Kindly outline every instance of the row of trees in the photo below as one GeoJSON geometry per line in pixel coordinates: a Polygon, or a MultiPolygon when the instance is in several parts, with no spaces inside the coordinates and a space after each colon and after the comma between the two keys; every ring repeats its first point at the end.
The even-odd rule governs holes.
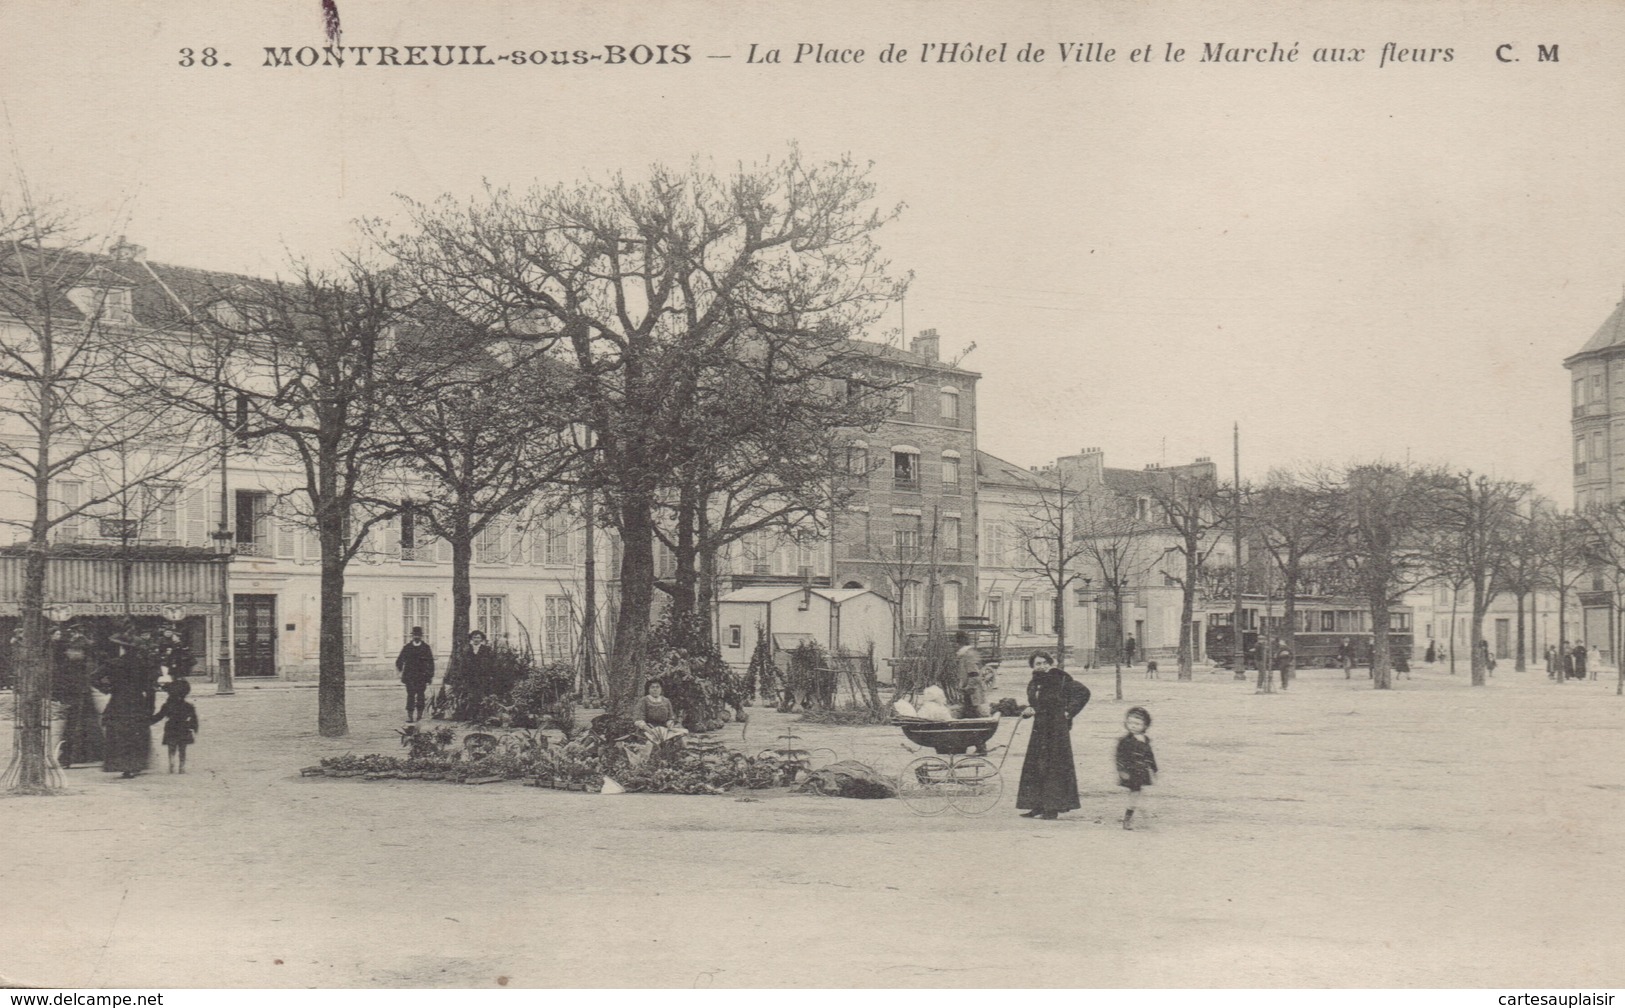
{"type": "MultiPolygon", "coordinates": [[[[468,631],[469,570],[477,537],[493,525],[566,508],[619,538],[618,606],[606,671],[608,702],[623,707],[641,693],[654,592],[667,591],[679,617],[704,613],[716,556],[754,531],[817,535],[846,492],[833,471],[849,432],[875,426],[892,408],[885,380],[846,381],[869,371],[873,356],[852,343],[904,289],[879,254],[874,236],[898,211],[878,208],[865,165],[805,162],[793,148],[784,158],[723,173],[655,168],[648,177],[486,192],[467,200],[406,201],[399,222],[367,221],[368,250],[323,270],[302,259],[273,281],[156,266],[124,246],[108,249],[75,238],[67,220],[26,199],[10,208],[0,261],[0,406],[7,422],[0,461],[24,485],[33,513],[18,523],[27,542],[20,708],[45,708],[44,571],[56,528],[133,489],[194,475],[224,455],[249,453],[283,463],[300,478],[278,508],[314,533],[322,558],[318,730],[329,737],[346,733],[342,613],[345,567],[364,547],[369,529],[389,520],[448,541],[453,555],[454,636],[468,631]],[[65,500],[62,481],[122,462],[105,498],[65,500]],[[677,577],[656,581],[655,543],[674,551],[677,577]]],[[[20,790],[44,789],[43,731],[20,760],[20,790]]],[[[709,619],[674,619],[703,637],[709,619]]]]}
{"type": "MultiPolygon", "coordinates": [[[[1292,473],[1278,470],[1258,485],[1236,487],[1190,470],[1145,473],[1134,488],[1067,484],[1061,472],[1053,489],[1041,493],[1020,520],[1025,544],[1021,568],[1062,597],[1079,586],[1095,590],[1115,613],[1119,646],[1125,595],[1156,573],[1182,590],[1179,678],[1190,678],[1195,647],[1191,637],[1196,606],[1243,593],[1283,599],[1284,627],[1296,627],[1296,603],[1302,596],[1334,594],[1359,599],[1371,615],[1374,687],[1391,687],[1390,613],[1410,591],[1438,583],[1466,596],[1472,642],[1482,640],[1485,617],[1496,598],[1509,594],[1517,599],[1519,668],[1525,652],[1524,602],[1536,591],[1556,591],[1563,612],[1583,576],[1602,577],[1614,586],[1617,613],[1625,580],[1625,507],[1617,506],[1565,514],[1524,483],[1445,467],[1381,462],[1292,473]],[[1235,562],[1237,522],[1241,530],[1241,564],[1235,562]]],[[[1473,647],[1470,681],[1485,684],[1489,655],[1473,647]]],[[[1064,621],[1056,620],[1057,646],[1066,647],[1064,621]]],[[[1289,630],[1283,637],[1296,660],[1295,642],[1289,630]]]]}

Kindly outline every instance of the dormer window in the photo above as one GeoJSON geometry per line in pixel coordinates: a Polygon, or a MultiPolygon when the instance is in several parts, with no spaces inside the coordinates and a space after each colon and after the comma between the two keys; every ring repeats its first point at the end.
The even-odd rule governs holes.
{"type": "Polygon", "coordinates": [[[69,292],[69,299],[89,321],[107,324],[132,324],[133,320],[131,288],[123,286],[101,286],[97,287],[76,287],[69,292]]]}

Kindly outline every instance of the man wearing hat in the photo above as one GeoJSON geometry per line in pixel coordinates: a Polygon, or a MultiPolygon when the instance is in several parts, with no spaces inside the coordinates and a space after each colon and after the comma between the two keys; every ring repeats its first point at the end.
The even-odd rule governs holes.
{"type": "Polygon", "coordinates": [[[426,690],[433,678],[435,670],[435,661],[431,648],[423,638],[423,627],[413,626],[409,640],[400,651],[395,664],[401,680],[407,691],[406,706],[408,722],[421,720],[426,704],[426,690]]]}

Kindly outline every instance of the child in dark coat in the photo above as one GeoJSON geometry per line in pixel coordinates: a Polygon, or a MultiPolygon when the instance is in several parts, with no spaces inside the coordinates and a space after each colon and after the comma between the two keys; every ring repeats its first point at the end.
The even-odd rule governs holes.
{"type": "Polygon", "coordinates": [[[173,681],[165,687],[169,697],[152,719],[152,723],[166,721],[161,740],[168,751],[170,773],[185,773],[187,746],[194,742],[199,725],[196,709],[186,698],[190,691],[190,683],[183,678],[173,681]]]}
{"type": "Polygon", "coordinates": [[[1151,717],[1145,708],[1137,706],[1129,709],[1125,716],[1124,725],[1128,732],[1119,739],[1116,750],[1115,761],[1120,785],[1129,791],[1127,808],[1122,821],[1123,829],[1133,830],[1133,819],[1140,797],[1142,787],[1153,784],[1158,768],[1150,742],[1146,732],[1151,722],[1151,717]]]}

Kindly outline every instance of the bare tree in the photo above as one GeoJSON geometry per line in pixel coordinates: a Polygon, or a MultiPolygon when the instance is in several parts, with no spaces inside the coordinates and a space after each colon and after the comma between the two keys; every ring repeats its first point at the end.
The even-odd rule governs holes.
{"type": "MultiPolygon", "coordinates": [[[[411,371],[384,388],[386,404],[379,418],[386,455],[399,481],[398,533],[402,550],[425,550],[429,536],[444,540],[451,550],[452,641],[447,674],[457,670],[470,627],[473,598],[471,571],[477,540],[493,533],[508,548],[517,540],[520,518],[538,519],[543,510],[560,511],[570,491],[564,482],[578,461],[579,450],[571,436],[571,376],[542,350],[524,343],[517,350],[500,335],[443,311],[420,310],[404,330],[413,336],[396,344],[402,355],[415,359],[411,371]]],[[[530,534],[541,538],[547,531],[533,527],[530,534]]]]}
{"type": "MultiPolygon", "coordinates": [[[[1326,551],[1337,541],[1338,533],[1331,494],[1314,480],[1300,481],[1285,471],[1277,470],[1270,473],[1265,483],[1248,495],[1247,527],[1265,548],[1280,574],[1284,601],[1285,631],[1292,669],[1297,667],[1296,602],[1316,560],[1325,560],[1326,551]]],[[[1267,660],[1260,644],[1260,666],[1262,674],[1267,660]]]]}
{"type": "Polygon", "coordinates": [[[1478,687],[1487,683],[1489,655],[1487,647],[1481,647],[1484,619],[1490,605],[1503,588],[1503,576],[1518,524],[1518,506],[1529,492],[1529,486],[1466,471],[1443,481],[1432,492],[1433,508],[1430,567],[1471,590],[1470,628],[1471,684],[1478,687]]]}
{"type": "Polygon", "coordinates": [[[1182,557],[1181,573],[1168,575],[1181,587],[1181,620],[1179,641],[1178,676],[1180,680],[1191,680],[1194,657],[1193,633],[1196,599],[1201,587],[1201,572],[1204,561],[1220,541],[1217,533],[1228,525],[1224,496],[1213,477],[1171,470],[1151,472],[1148,489],[1162,525],[1173,536],[1174,545],[1167,551],[1182,557]]]}
{"type": "Polygon", "coordinates": [[[1122,699],[1122,671],[1124,655],[1124,612],[1127,593],[1161,558],[1152,541],[1151,529],[1130,511],[1125,509],[1123,500],[1109,493],[1091,493],[1081,497],[1073,510],[1079,556],[1098,576],[1101,591],[1109,601],[1112,618],[1111,649],[1115,672],[1115,699],[1122,699]]]}
{"type": "Polygon", "coordinates": [[[1430,538],[1436,516],[1437,495],[1448,479],[1442,471],[1405,464],[1378,462],[1353,466],[1325,488],[1332,493],[1335,520],[1342,532],[1330,552],[1346,567],[1369,610],[1373,636],[1372,677],[1375,689],[1389,689],[1393,686],[1389,637],[1390,612],[1407,591],[1430,576],[1430,538]]]}
{"type": "Polygon", "coordinates": [[[23,504],[20,517],[3,522],[22,533],[25,545],[20,609],[22,636],[17,681],[15,751],[4,779],[13,794],[48,794],[54,792],[54,764],[47,750],[50,683],[44,610],[48,561],[57,528],[85,517],[122,519],[117,537],[127,541],[142,504],[169,483],[189,479],[199,454],[187,418],[156,404],[147,394],[131,349],[138,326],[150,324],[136,317],[132,293],[147,281],[133,247],[120,242],[103,252],[79,236],[68,215],[25,198],[0,205],[0,423],[8,432],[0,444],[0,473],[23,504]],[[71,498],[63,492],[68,481],[89,490],[71,498]]]}
{"type": "Polygon", "coordinates": [[[364,547],[371,527],[394,515],[399,505],[382,482],[389,456],[388,425],[383,422],[391,388],[418,372],[418,358],[396,346],[398,327],[410,309],[387,274],[350,257],[330,272],[296,260],[286,280],[215,279],[177,308],[174,326],[187,329],[190,338],[153,347],[152,362],[163,369],[163,383],[175,402],[213,418],[221,403],[231,404],[237,437],[272,461],[287,464],[299,475],[297,514],[318,539],[320,555],[320,606],[318,728],[323,737],[347,734],[343,608],[345,567],[364,547]]]}
{"type": "Polygon", "coordinates": [[[560,338],[573,368],[595,450],[582,478],[599,493],[622,544],[620,609],[609,673],[613,704],[628,706],[641,689],[655,578],[653,548],[662,500],[697,454],[693,439],[705,381],[723,358],[760,360],[765,345],[819,348],[861,332],[899,292],[874,244],[875,233],[893,215],[870,208],[876,192],[865,168],[848,161],[812,165],[793,150],[783,159],[718,177],[697,166],[683,173],[656,167],[647,180],[563,185],[517,193],[496,189],[469,206],[446,201],[408,208],[416,233],[391,241],[392,251],[418,274],[435,274],[449,304],[467,303],[505,321],[525,320],[560,338]]]}
{"type": "Polygon", "coordinates": [[[1055,599],[1053,619],[1056,642],[1056,661],[1066,665],[1067,632],[1064,601],[1067,591],[1078,583],[1090,580],[1091,557],[1084,539],[1079,533],[1077,515],[1068,513],[1077,509],[1078,490],[1067,486],[1065,473],[1058,468],[1051,473],[1057,485],[1038,489],[1036,498],[1021,511],[1017,530],[1021,560],[1013,565],[1017,571],[1046,585],[1055,599]]]}

